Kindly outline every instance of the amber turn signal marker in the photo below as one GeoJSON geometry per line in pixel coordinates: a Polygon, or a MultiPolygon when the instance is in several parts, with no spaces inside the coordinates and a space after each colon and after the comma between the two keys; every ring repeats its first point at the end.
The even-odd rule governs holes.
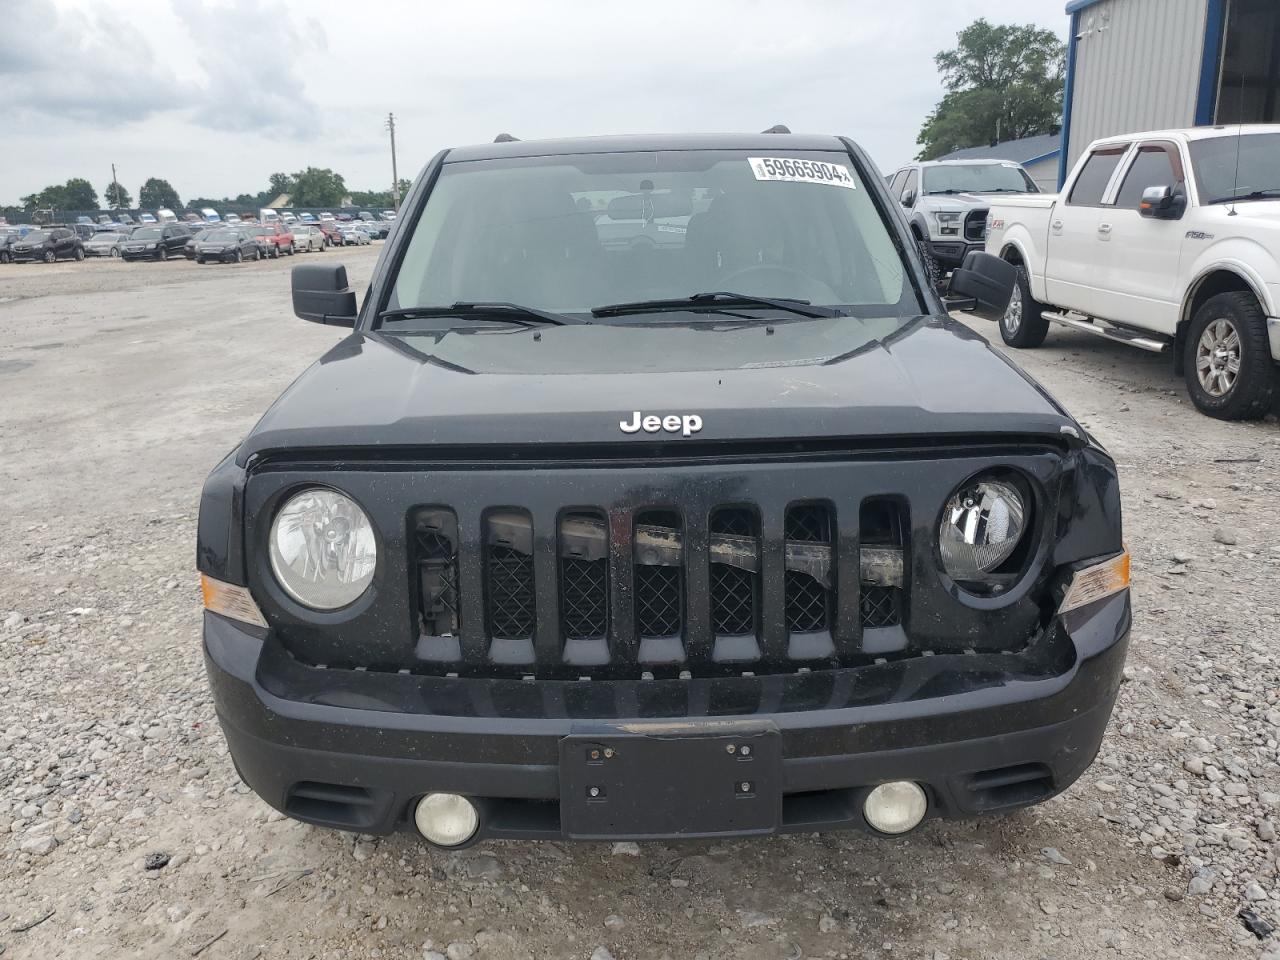
{"type": "Polygon", "coordinates": [[[227,617],[264,628],[268,625],[247,588],[223,582],[201,573],[201,585],[204,609],[227,617]]]}
{"type": "Polygon", "coordinates": [[[1127,549],[1117,556],[1076,572],[1057,611],[1061,614],[1118,593],[1130,587],[1130,555],[1127,549]]]}

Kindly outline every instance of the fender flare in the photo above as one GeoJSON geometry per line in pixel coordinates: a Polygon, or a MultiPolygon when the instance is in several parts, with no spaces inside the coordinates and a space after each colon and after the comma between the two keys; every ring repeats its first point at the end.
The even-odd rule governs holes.
{"type": "Polygon", "coordinates": [[[1264,312],[1269,316],[1277,316],[1280,309],[1270,298],[1267,285],[1252,267],[1243,261],[1232,258],[1226,258],[1203,265],[1188,285],[1183,296],[1178,323],[1179,329],[1191,321],[1191,306],[1204,283],[1213,274],[1225,272],[1237,276],[1250,290],[1258,301],[1264,312]]]}

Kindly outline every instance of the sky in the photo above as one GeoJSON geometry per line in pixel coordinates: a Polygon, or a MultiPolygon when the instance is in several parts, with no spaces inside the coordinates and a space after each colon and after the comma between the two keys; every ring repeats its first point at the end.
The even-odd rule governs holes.
{"type": "Polygon", "coordinates": [[[859,141],[886,171],[914,157],[919,126],[943,93],[933,59],[973,19],[1036,24],[1066,36],[1065,0],[634,0],[482,0],[465,4],[435,0],[127,0],[0,0],[0,205],[72,177],[86,177],[102,195],[115,162],[121,184],[135,196],[147,177],[167,178],[182,198],[265,191],[269,174],[317,166],[337,170],[351,189],[389,189],[392,176],[385,116],[395,112],[400,177],[412,177],[443,147],[490,141],[502,131],[522,139],[620,133],[755,131],[783,122],[795,132],[843,133],[859,141]]]}

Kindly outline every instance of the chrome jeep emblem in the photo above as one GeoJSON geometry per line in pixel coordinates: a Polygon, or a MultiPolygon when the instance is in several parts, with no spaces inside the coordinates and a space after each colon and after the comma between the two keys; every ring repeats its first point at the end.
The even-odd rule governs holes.
{"type": "Polygon", "coordinates": [[[660,431],[671,433],[681,433],[685,438],[703,429],[703,419],[697,415],[669,415],[662,417],[655,415],[643,415],[641,411],[632,411],[630,422],[623,420],[618,423],[623,433],[633,434],[642,430],[647,433],[656,433],[660,431]]]}

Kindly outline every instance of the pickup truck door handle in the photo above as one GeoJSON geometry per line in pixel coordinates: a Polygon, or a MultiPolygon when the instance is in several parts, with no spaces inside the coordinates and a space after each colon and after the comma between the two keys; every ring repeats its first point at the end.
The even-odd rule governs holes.
{"type": "Polygon", "coordinates": [[[1063,226],[1063,221],[1060,219],[1056,219],[1052,221],[1051,226],[1052,230],[1056,233],[1061,233],[1063,226]]]}
{"type": "Polygon", "coordinates": [[[1112,224],[1103,222],[1099,224],[1097,229],[1099,234],[1105,237],[1110,235],[1112,231],[1112,224]]]}

